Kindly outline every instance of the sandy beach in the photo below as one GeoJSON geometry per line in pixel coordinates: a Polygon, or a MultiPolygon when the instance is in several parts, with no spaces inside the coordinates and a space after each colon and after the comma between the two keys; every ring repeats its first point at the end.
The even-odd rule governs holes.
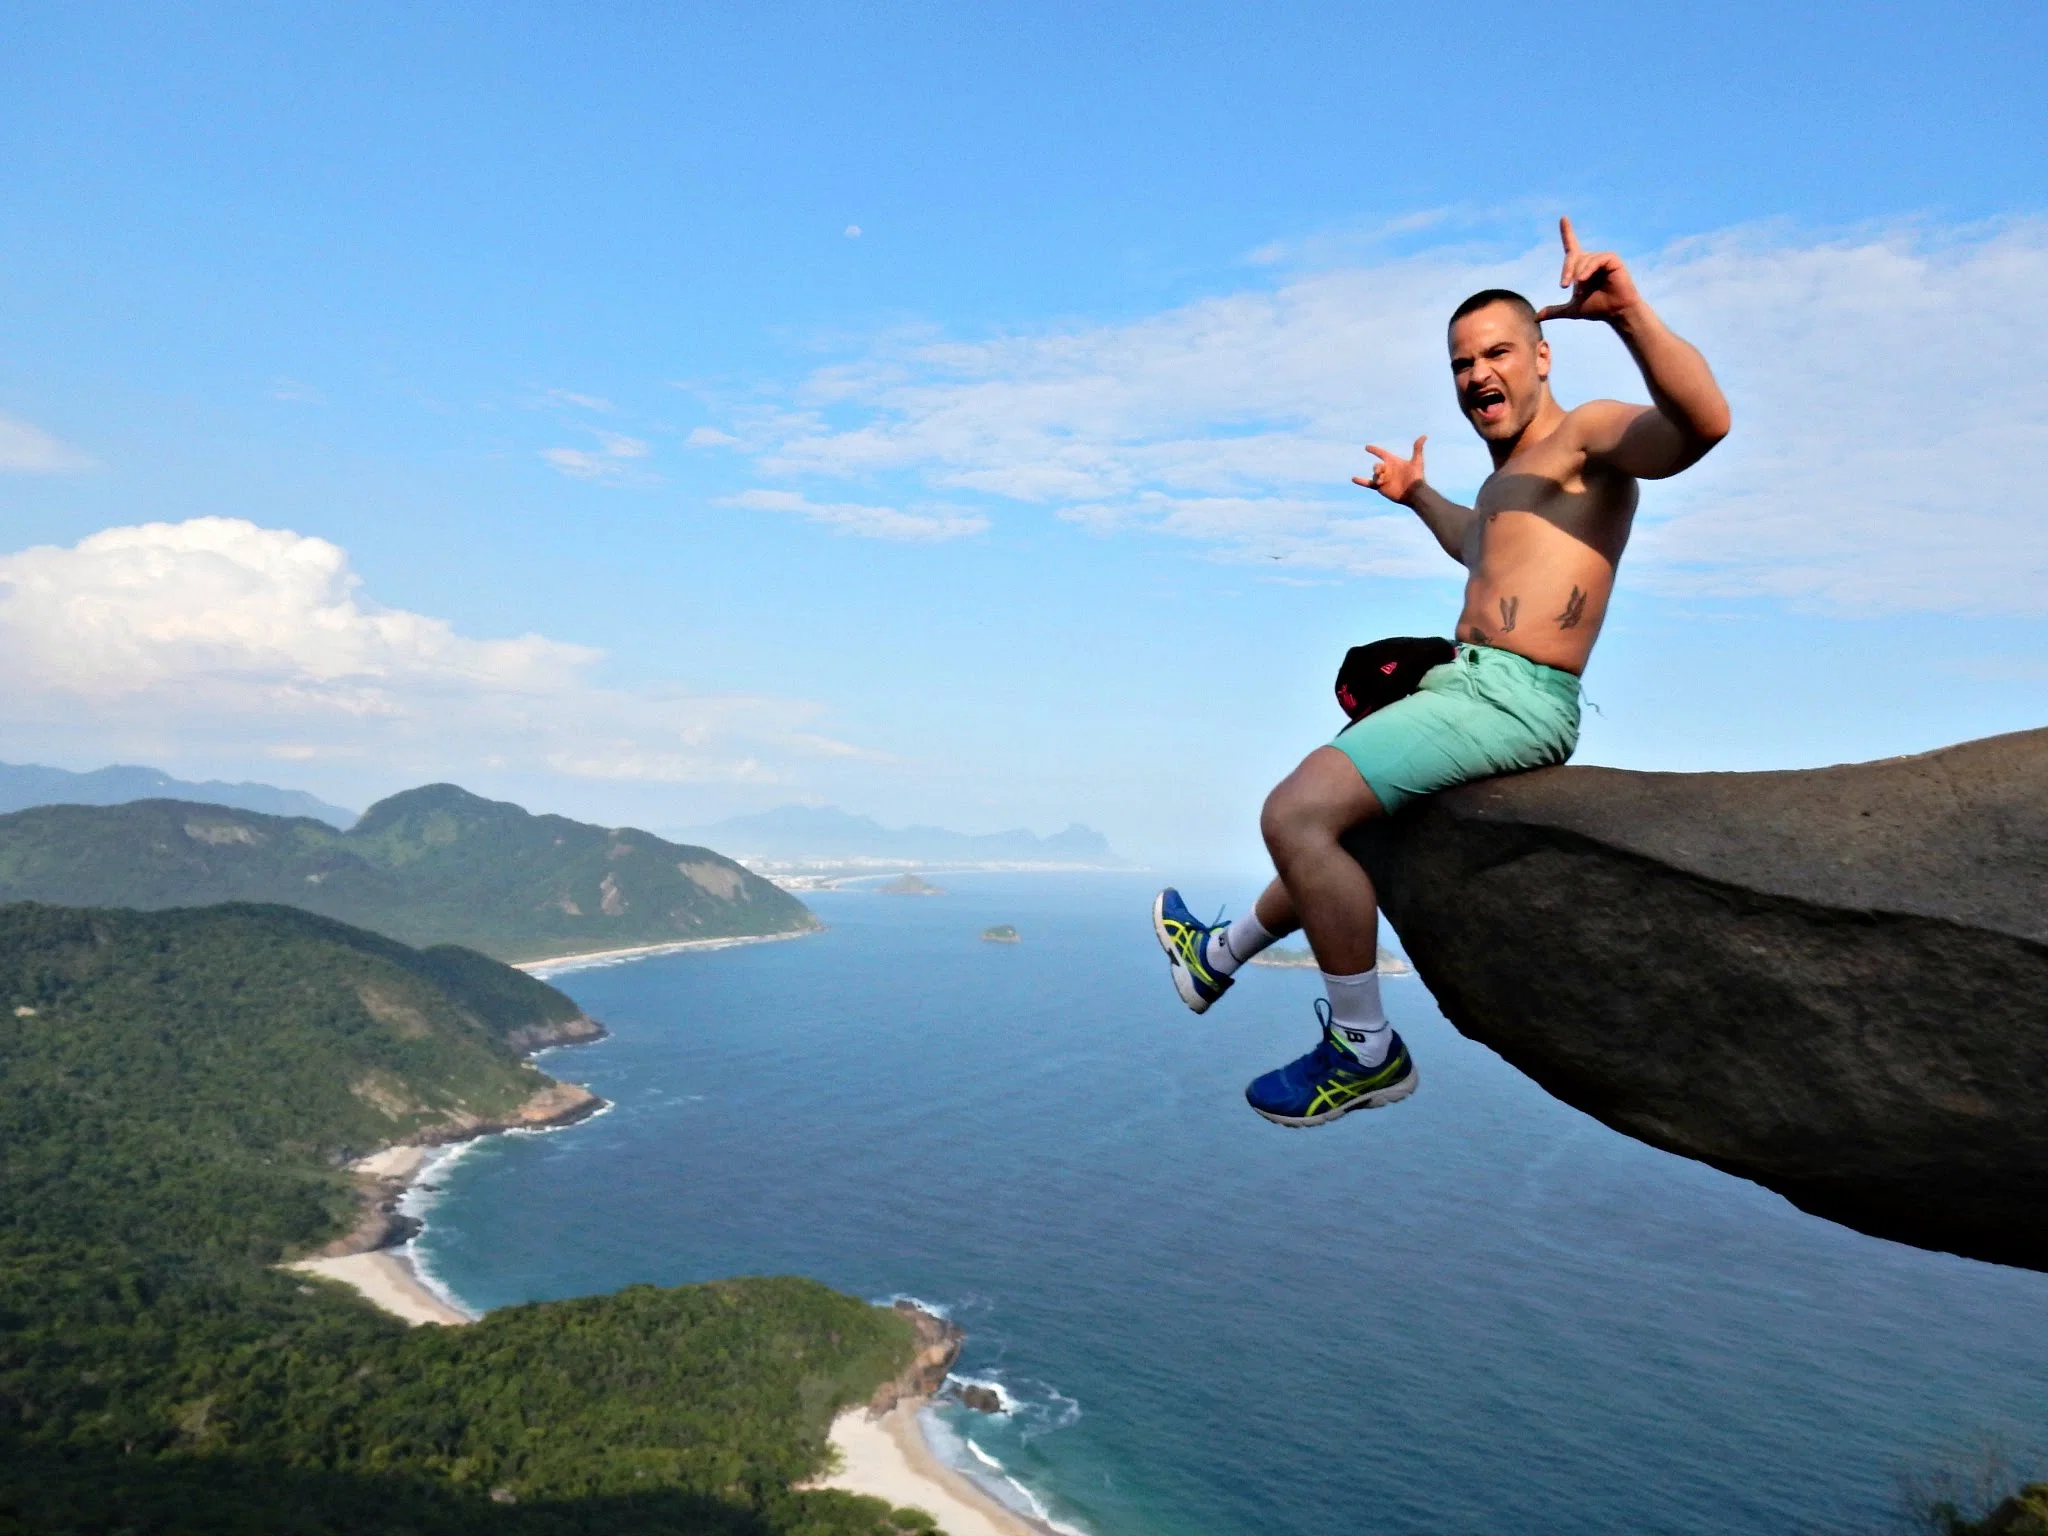
{"type": "MultiPolygon", "coordinates": [[[[842,1470],[810,1485],[881,1497],[893,1505],[919,1508],[934,1516],[945,1536],[1052,1536],[1053,1528],[1009,1510],[934,1455],[919,1428],[917,1414],[926,1399],[906,1399],[885,1415],[874,1417],[865,1407],[845,1411],[834,1421],[829,1438],[841,1454],[842,1470]]],[[[401,1248],[338,1257],[305,1259],[283,1266],[288,1270],[320,1276],[350,1285],[375,1306],[411,1325],[463,1325],[475,1320],[424,1286],[401,1248]]],[[[394,1147],[380,1157],[420,1150],[394,1147]]]]}
{"type": "Polygon", "coordinates": [[[896,1506],[918,1508],[933,1516],[947,1536],[1053,1536],[1053,1528],[1009,1510],[931,1453],[918,1424],[917,1414],[927,1400],[910,1397],[877,1419],[864,1408],[850,1409],[836,1417],[830,1431],[831,1444],[841,1452],[842,1470],[810,1485],[879,1497],[896,1506]]]}
{"type": "MultiPolygon", "coordinates": [[[[282,1266],[287,1270],[316,1275],[349,1285],[375,1306],[410,1324],[461,1325],[475,1320],[424,1285],[404,1247],[302,1259],[282,1266]]],[[[374,1179],[395,1193],[412,1183],[439,1148],[403,1144],[391,1146],[355,1161],[350,1170],[359,1176],[374,1179]]]]}
{"type": "Polygon", "coordinates": [[[474,1320],[442,1299],[424,1285],[402,1251],[389,1249],[339,1257],[305,1259],[283,1266],[287,1269],[337,1280],[354,1288],[374,1305],[413,1326],[426,1324],[461,1325],[474,1320]]]}
{"type": "MultiPolygon", "coordinates": [[[[916,1507],[933,1516],[946,1536],[1060,1536],[1053,1526],[1010,1510],[964,1475],[942,1462],[926,1441],[917,1416],[929,1399],[910,1396],[879,1417],[863,1406],[842,1412],[831,1425],[830,1441],[840,1454],[841,1470],[808,1485],[879,1497],[898,1507],[916,1507]]],[[[426,1287],[404,1247],[298,1260],[281,1267],[347,1284],[375,1306],[410,1325],[460,1326],[476,1319],[426,1287]]],[[[357,1160],[351,1170],[395,1192],[413,1183],[440,1148],[397,1144],[357,1160]]],[[[802,937],[801,933],[748,938],[689,941],[522,963],[523,970],[556,969],[678,951],[802,937]]]]}
{"type": "Polygon", "coordinates": [[[783,933],[686,940],[514,962],[514,968],[533,974],[542,972],[559,973],[571,969],[672,953],[716,949],[802,938],[821,930],[814,928],[783,933]]]}

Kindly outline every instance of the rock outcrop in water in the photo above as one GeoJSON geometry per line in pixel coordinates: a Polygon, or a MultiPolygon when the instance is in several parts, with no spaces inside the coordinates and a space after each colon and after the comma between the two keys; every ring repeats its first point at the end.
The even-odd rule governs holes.
{"type": "Polygon", "coordinates": [[[1573,766],[1461,787],[1357,836],[1352,847],[1375,878],[1388,918],[1449,1019],[1564,1101],[1641,1140],[1764,1184],[1808,1211],[1883,1238],[2048,1271],[2048,729],[1976,741],[1918,757],[1797,772],[1662,775],[1573,766]]]}

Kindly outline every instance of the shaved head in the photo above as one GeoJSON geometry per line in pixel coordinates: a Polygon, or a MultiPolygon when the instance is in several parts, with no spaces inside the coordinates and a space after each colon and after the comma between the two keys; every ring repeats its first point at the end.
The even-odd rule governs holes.
{"type": "Polygon", "coordinates": [[[1472,295],[1459,304],[1450,318],[1449,326],[1454,327],[1460,319],[1484,309],[1497,305],[1505,306],[1515,313],[1526,326],[1532,340],[1542,340],[1542,332],[1535,308],[1523,295],[1511,290],[1495,288],[1483,290],[1472,295]]]}

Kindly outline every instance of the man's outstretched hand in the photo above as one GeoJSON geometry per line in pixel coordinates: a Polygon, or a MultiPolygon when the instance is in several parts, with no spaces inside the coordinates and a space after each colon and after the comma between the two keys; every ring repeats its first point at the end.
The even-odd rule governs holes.
{"type": "Polygon", "coordinates": [[[1369,477],[1354,477],[1353,483],[1376,491],[1397,503],[1405,503],[1414,490],[1424,483],[1424,447],[1426,436],[1416,438],[1410,459],[1403,459],[1378,446],[1366,444],[1366,451],[1380,460],[1369,477]]]}
{"type": "Polygon", "coordinates": [[[1620,257],[1612,252],[1586,252],[1580,248],[1569,216],[1559,220],[1565,256],[1559,286],[1573,289],[1569,302],[1545,307],[1536,315],[1539,322],[1555,319],[1615,320],[1640,305],[1640,294],[1620,257]]]}

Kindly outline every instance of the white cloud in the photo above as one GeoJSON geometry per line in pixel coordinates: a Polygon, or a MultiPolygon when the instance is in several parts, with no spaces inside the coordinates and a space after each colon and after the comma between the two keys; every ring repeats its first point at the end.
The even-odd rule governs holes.
{"type": "Polygon", "coordinates": [[[0,414],[0,472],[29,473],[61,473],[94,468],[94,462],[90,457],[68,446],[46,431],[16,417],[0,414]]]}
{"type": "Polygon", "coordinates": [[[0,674],[0,717],[11,729],[82,734],[104,751],[144,739],[221,744],[290,761],[346,756],[423,776],[497,766],[615,780],[756,782],[785,776],[793,765],[861,751],[810,731],[816,709],[790,700],[599,686],[590,676],[602,653],[535,634],[506,639],[470,639],[444,620],[369,601],[342,548],[324,540],[225,517],[107,529],[69,547],[39,546],[0,557],[0,646],[10,663],[0,674]]]}
{"type": "MultiPolygon", "coordinates": [[[[1480,259],[1464,247],[1306,272],[1132,322],[971,341],[882,337],[863,358],[815,372],[777,408],[737,413],[730,425],[766,477],[827,482],[905,481],[922,493],[1031,503],[1103,530],[1140,529],[1196,540],[1231,558],[1272,555],[1339,570],[1409,575],[1442,560],[1418,525],[1347,481],[1365,465],[1364,440],[1402,446],[1427,431],[1432,482],[1469,493],[1489,466],[1453,404],[1442,348],[1443,316],[1480,286],[1515,285],[1545,303],[1558,263],[1547,238],[1513,259],[1480,259]]],[[[2035,384],[2029,316],[2048,284],[2048,222],[2025,221],[1945,233],[1910,226],[1803,243],[1771,229],[1732,230],[1631,257],[1650,298],[1715,364],[1735,405],[1735,435],[1687,477],[1648,488],[1631,570],[1671,591],[1772,595],[1801,604],[1857,611],[2048,612],[2048,522],[2037,472],[2048,446],[2048,393],[2035,384]]],[[[1602,327],[1553,324],[1560,396],[1643,395],[1626,355],[1602,327]]],[[[790,492],[761,492],[792,512],[814,505],[790,492]]]]}
{"type": "Polygon", "coordinates": [[[747,509],[796,514],[839,531],[863,537],[902,542],[939,542],[986,531],[990,520],[979,514],[950,509],[921,513],[904,512],[892,507],[852,503],[819,503],[793,492],[756,489],[726,499],[723,504],[747,509]]]}
{"type": "Polygon", "coordinates": [[[617,484],[649,478],[636,469],[636,464],[650,455],[652,446],[645,440],[617,433],[598,432],[599,445],[595,450],[560,447],[541,450],[540,457],[559,472],[571,477],[601,483],[617,484]]]}
{"type": "Polygon", "coordinates": [[[717,447],[737,445],[740,440],[732,435],[718,429],[706,426],[699,426],[691,431],[684,439],[685,447],[717,447]]]}
{"type": "Polygon", "coordinates": [[[609,414],[615,412],[616,408],[612,402],[602,397],[561,389],[550,389],[547,396],[550,400],[580,409],[609,414]]]}
{"type": "Polygon", "coordinates": [[[322,391],[310,383],[284,376],[273,378],[268,394],[271,399],[284,403],[311,404],[325,404],[325,397],[322,391]]]}

